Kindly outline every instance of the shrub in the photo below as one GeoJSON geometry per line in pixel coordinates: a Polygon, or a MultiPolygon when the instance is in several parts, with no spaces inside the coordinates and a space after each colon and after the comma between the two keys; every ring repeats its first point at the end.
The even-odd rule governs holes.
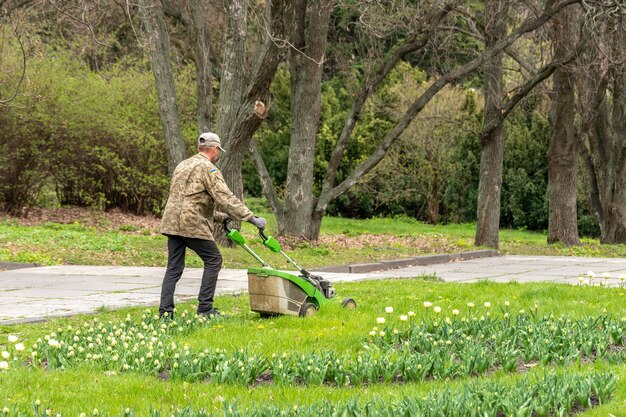
{"type": "MultiPolygon", "coordinates": [[[[152,75],[140,61],[109,69],[107,79],[93,72],[84,64],[74,59],[69,53],[42,46],[40,53],[29,60],[28,79],[13,108],[1,115],[0,145],[1,157],[0,210],[16,214],[34,203],[41,187],[47,184],[55,190],[60,204],[94,207],[105,209],[116,208],[135,213],[159,213],[164,205],[168,190],[167,160],[152,75]]],[[[194,105],[192,100],[187,99],[181,111],[186,116],[194,105]]],[[[183,126],[185,131],[190,131],[189,122],[183,126]]]]}

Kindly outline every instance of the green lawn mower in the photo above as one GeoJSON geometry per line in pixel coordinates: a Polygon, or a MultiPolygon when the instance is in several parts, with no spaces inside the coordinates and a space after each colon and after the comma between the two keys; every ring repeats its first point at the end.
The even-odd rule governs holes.
{"type": "MultiPolygon", "coordinates": [[[[296,275],[276,270],[271,267],[247,245],[245,240],[238,230],[228,228],[229,219],[223,222],[226,235],[233,242],[242,247],[260,263],[262,267],[254,268],[248,268],[248,289],[250,297],[250,306],[252,311],[257,312],[263,317],[269,317],[278,315],[313,316],[322,305],[335,295],[335,290],[329,281],[318,275],[314,275],[301,267],[282,250],[278,241],[274,238],[265,234],[263,229],[259,229],[259,234],[264,245],[273,252],[282,254],[301,274],[296,275]]],[[[342,303],[344,308],[352,309],[356,308],[356,301],[351,298],[345,298],[342,303]]]]}

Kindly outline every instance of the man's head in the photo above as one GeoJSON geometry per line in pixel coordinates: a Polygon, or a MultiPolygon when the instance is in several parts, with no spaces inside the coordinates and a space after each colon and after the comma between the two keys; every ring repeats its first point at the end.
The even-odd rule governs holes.
{"type": "Polygon", "coordinates": [[[206,155],[212,163],[218,162],[221,153],[226,151],[221,147],[221,143],[220,139],[218,135],[212,132],[206,132],[201,134],[198,138],[198,151],[206,155]]]}

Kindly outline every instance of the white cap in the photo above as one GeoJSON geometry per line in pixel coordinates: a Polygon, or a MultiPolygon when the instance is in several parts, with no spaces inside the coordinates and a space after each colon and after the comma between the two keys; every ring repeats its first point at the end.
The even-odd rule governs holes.
{"type": "Polygon", "coordinates": [[[198,139],[198,146],[213,146],[218,147],[223,153],[226,150],[222,148],[220,139],[218,135],[212,132],[205,132],[200,135],[198,139]]]}

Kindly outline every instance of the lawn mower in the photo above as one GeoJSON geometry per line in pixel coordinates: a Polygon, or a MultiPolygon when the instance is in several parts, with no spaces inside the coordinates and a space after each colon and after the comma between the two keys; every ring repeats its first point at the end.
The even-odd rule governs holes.
{"type": "MultiPolygon", "coordinates": [[[[335,290],[329,281],[318,275],[314,275],[301,267],[282,250],[278,241],[274,238],[265,234],[263,229],[259,229],[259,234],[264,245],[273,252],[282,254],[299,272],[299,276],[289,273],[276,270],[269,265],[248,246],[244,238],[239,231],[228,227],[229,219],[223,223],[226,236],[236,244],[242,247],[261,264],[260,268],[248,267],[248,289],[250,297],[250,306],[252,311],[257,312],[263,317],[269,317],[277,315],[312,316],[331,298],[335,296],[335,290]]],[[[347,298],[342,301],[343,308],[353,309],[357,307],[354,299],[347,298]]]]}

